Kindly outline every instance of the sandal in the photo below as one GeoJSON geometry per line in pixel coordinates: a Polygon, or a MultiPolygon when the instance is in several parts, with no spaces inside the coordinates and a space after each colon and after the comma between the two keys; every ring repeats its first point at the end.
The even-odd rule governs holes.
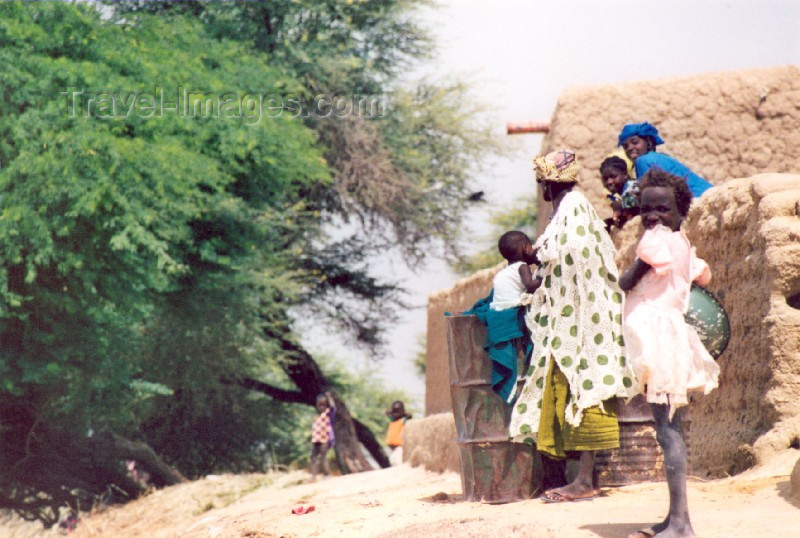
{"type": "Polygon", "coordinates": [[[599,495],[599,490],[593,490],[585,494],[575,496],[554,490],[547,490],[539,497],[543,502],[548,503],[576,502],[585,501],[590,501],[595,497],[599,495]]]}

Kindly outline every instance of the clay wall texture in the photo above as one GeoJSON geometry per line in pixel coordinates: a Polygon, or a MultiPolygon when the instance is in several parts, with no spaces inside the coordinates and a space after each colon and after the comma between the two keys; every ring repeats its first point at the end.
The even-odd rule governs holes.
{"type": "MultiPolygon", "coordinates": [[[[602,86],[568,88],[560,97],[552,118],[550,131],[543,140],[541,154],[565,147],[575,150],[581,165],[578,184],[603,218],[611,214],[603,197],[598,168],[603,159],[616,148],[618,134],[625,124],[647,121],[657,127],[666,144],[658,146],[658,151],[673,156],[716,186],[734,178],[742,178],[765,172],[800,172],[800,66],[787,67],[751,70],[602,86]]],[[[546,225],[551,209],[539,199],[539,233],[546,225]]],[[[531,176],[531,188],[536,187],[531,176]]]]}
{"type": "Polygon", "coordinates": [[[423,418],[407,421],[403,434],[403,461],[409,463],[412,467],[421,466],[428,470],[436,472],[454,471],[460,472],[460,457],[456,440],[457,436],[453,413],[438,413],[423,418]]]}
{"type": "MultiPolygon", "coordinates": [[[[616,137],[623,124],[647,120],[657,126],[667,143],[658,149],[677,158],[718,187],[697,200],[684,226],[700,256],[707,260],[714,274],[709,288],[718,294],[731,318],[732,339],[720,362],[722,369],[720,388],[691,406],[694,471],[715,475],[738,472],[797,442],[800,434],[800,261],[800,177],[800,118],[800,67],[788,67],[568,90],[560,98],[540,153],[563,147],[575,149],[582,164],[578,184],[603,217],[608,213],[596,167],[616,145],[616,137]],[[796,174],[761,174],[765,172],[792,172],[796,174]]],[[[451,412],[446,338],[442,316],[444,311],[462,311],[487,294],[499,265],[458,281],[453,288],[430,295],[428,307],[426,414],[451,412]]],[[[623,270],[631,260],[640,230],[637,218],[614,237],[619,250],[618,263],[623,270]]],[[[549,204],[539,203],[539,222],[542,227],[548,222],[549,204]]]]}
{"type": "Polygon", "coordinates": [[[800,214],[800,174],[763,174],[751,178],[732,180],[704,195],[692,210],[684,227],[699,256],[707,261],[712,271],[712,280],[708,287],[719,297],[729,315],[732,335],[728,348],[718,360],[721,367],[720,387],[691,406],[694,467],[713,475],[733,474],[766,460],[777,451],[788,449],[800,437],[800,214]]]}

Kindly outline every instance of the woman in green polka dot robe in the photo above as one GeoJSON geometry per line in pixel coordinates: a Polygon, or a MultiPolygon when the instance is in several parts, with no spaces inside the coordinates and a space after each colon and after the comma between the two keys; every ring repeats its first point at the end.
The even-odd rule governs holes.
{"type": "Polygon", "coordinates": [[[546,491],[543,495],[544,500],[558,502],[590,497],[596,494],[592,480],[595,450],[619,447],[619,433],[616,415],[616,397],[630,398],[636,394],[634,374],[626,359],[622,331],[623,295],[618,284],[618,272],[614,262],[615,250],[602,221],[584,195],[575,190],[578,166],[575,154],[569,150],[561,150],[534,159],[534,167],[545,201],[552,202],[554,211],[549,224],[534,245],[541,264],[536,275],[543,283],[535,293],[526,321],[531,331],[534,348],[530,366],[524,376],[525,383],[513,408],[509,435],[514,442],[536,443],[539,451],[554,459],[564,459],[569,452],[580,454],[579,474],[573,482],[563,487],[546,491]]]}

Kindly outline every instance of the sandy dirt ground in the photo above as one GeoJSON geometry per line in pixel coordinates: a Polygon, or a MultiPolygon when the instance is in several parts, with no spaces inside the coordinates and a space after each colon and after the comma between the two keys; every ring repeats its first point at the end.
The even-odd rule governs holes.
{"type": "MultiPolygon", "coordinates": [[[[278,475],[215,476],[155,492],[125,506],[107,509],[82,518],[77,531],[68,535],[77,538],[235,538],[354,537],[490,537],[494,536],[579,538],[584,537],[617,538],[657,522],[665,515],[667,504],[666,483],[646,483],[604,490],[604,496],[586,502],[550,504],[534,499],[499,505],[464,502],[461,498],[461,483],[458,473],[437,474],[407,465],[308,483],[308,474],[300,472],[278,475]],[[290,510],[299,505],[314,505],[314,511],[296,516],[290,510]]],[[[692,479],[689,485],[690,508],[695,530],[701,538],[744,538],[800,535],[800,502],[793,498],[788,477],[800,453],[791,449],[765,465],[731,478],[707,481],[692,479]]]]}

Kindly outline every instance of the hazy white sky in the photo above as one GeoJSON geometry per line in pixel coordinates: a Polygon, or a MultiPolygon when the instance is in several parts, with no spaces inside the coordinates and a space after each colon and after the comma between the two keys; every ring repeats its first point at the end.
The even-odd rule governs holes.
{"type": "MultiPolygon", "coordinates": [[[[419,72],[445,81],[456,76],[473,81],[476,98],[490,104],[492,127],[503,137],[506,121],[549,121],[559,94],[569,86],[603,84],[800,63],[800,0],[708,0],[704,1],[556,0],[440,0],[437,6],[421,12],[423,23],[430,28],[438,43],[437,59],[419,72]]],[[[426,323],[425,304],[429,293],[451,286],[455,278],[442,263],[433,262],[416,276],[395,263],[383,263],[390,277],[401,281],[411,292],[410,303],[419,307],[403,314],[403,320],[389,333],[389,356],[379,361],[363,358],[346,357],[353,368],[379,369],[390,387],[402,388],[413,396],[417,413],[423,410],[424,382],[410,366],[426,323]]],[[[506,207],[518,196],[533,190],[530,159],[540,148],[541,135],[514,136],[518,151],[511,157],[496,162],[478,179],[477,188],[484,190],[490,205],[506,207]]],[[[486,222],[488,212],[476,209],[474,218],[486,222]]],[[[485,226],[478,228],[476,241],[485,241],[485,226]]],[[[330,345],[322,337],[310,347],[330,345]]]]}

